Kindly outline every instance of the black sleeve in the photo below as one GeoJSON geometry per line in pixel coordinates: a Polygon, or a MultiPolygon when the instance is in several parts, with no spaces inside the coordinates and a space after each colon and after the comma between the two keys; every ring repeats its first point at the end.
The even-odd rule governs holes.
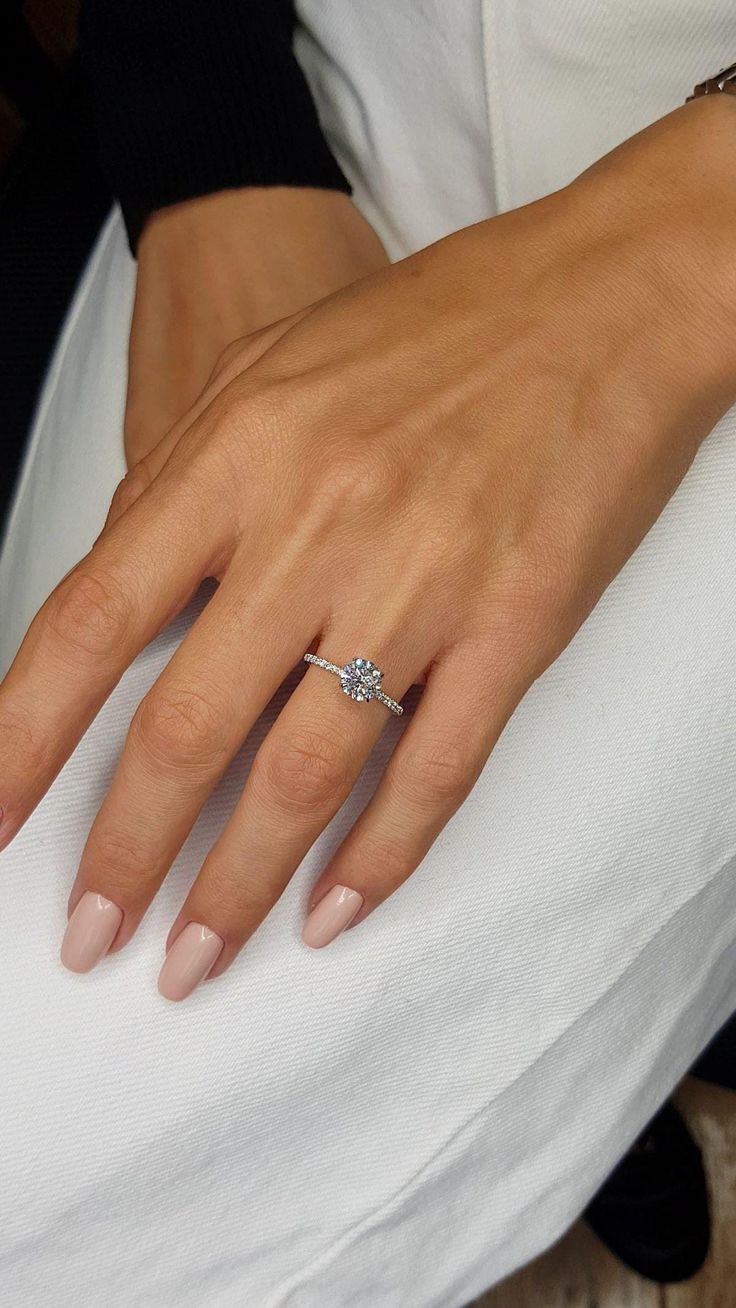
{"type": "Polygon", "coordinates": [[[148,214],[162,206],[222,189],[247,186],[292,185],[351,191],[324,139],[310,92],[292,49],[294,19],[293,0],[83,0],[80,45],[95,105],[101,161],[123,210],[132,250],[148,214]]]}

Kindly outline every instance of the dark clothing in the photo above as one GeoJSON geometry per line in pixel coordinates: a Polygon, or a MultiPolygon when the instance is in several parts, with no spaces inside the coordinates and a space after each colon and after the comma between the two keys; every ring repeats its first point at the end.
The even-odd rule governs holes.
{"type": "Polygon", "coordinates": [[[79,45],[92,89],[102,167],[122,208],[133,250],[147,216],[157,208],[203,194],[234,187],[286,185],[318,187],[349,192],[350,187],[324,140],[311,94],[291,48],[295,18],[292,0],[83,0],[79,45]]]}
{"type": "Polygon", "coordinates": [[[0,203],[0,357],[2,361],[2,384],[0,388],[0,538],[43,374],[83,265],[113,202],[108,184],[98,167],[88,92],[74,59],[62,77],[50,104],[40,106],[39,119],[27,128],[3,175],[0,203]]]}

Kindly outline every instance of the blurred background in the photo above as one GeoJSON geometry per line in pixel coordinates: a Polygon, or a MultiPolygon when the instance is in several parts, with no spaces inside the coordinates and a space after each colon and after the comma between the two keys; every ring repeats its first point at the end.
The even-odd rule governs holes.
{"type": "Polygon", "coordinates": [[[112,199],[97,164],[89,96],[75,53],[78,0],[0,0],[0,356],[3,362],[0,389],[0,426],[3,456],[0,465],[0,528],[4,520],[38,391],[53,343],[80,271],[112,199]]]}

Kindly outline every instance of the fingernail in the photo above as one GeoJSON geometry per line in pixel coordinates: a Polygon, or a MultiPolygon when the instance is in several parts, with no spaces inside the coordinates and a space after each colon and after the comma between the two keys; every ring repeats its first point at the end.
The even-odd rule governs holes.
{"type": "Polygon", "coordinates": [[[330,890],[310,913],[304,926],[302,938],[305,943],[312,948],[321,948],[332,942],[351,922],[363,904],[363,896],[348,887],[337,885],[330,890]]]}
{"type": "Polygon", "coordinates": [[[169,1000],[178,1001],[185,999],[208,974],[224,947],[224,941],[215,933],[203,925],[192,922],[183,929],[169,950],[159,976],[158,987],[160,994],[169,1000]]]}
{"type": "Polygon", "coordinates": [[[89,972],[107,952],[115,937],[123,917],[122,910],[109,900],[94,892],[88,890],[81,898],[68,922],[61,947],[61,961],[66,968],[77,973],[89,972]]]}

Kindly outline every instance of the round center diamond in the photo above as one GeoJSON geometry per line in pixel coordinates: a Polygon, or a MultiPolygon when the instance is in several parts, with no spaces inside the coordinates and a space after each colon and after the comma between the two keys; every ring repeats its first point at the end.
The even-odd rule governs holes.
{"type": "Polygon", "coordinates": [[[375,695],[376,691],[380,689],[382,675],[377,666],[367,659],[355,658],[343,666],[340,676],[341,685],[344,692],[356,701],[370,701],[375,695]]]}

